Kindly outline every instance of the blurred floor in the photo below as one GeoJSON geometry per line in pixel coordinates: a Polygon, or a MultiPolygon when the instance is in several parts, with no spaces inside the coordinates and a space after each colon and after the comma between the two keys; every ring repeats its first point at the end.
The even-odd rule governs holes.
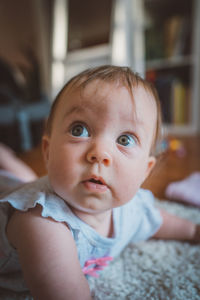
{"type": "MultiPolygon", "coordinates": [[[[144,182],[143,187],[151,190],[155,195],[157,197],[161,199],[164,198],[164,192],[166,187],[170,182],[180,180],[187,176],[196,171],[200,171],[200,135],[198,136],[192,136],[188,137],[180,138],[180,140],[183,144],[185,151],[186,152],[184,156],[178,156],[175,152],[169,151],[164,154],[157,163],[157,164],[149,178],[144,182]]],[[[28,152],[19,155],[19,157],[31,167],[37,174],[39,176],[45,175],[46,171],[41,152],[41,148],[39,145],[38,147],[28,152]]]]}
{"type": "Polygon", "coordinates": [[[192,173],[196,171],[200,171],[200,136],[194,136],[179,138],[182,143],[185,150],[185,156],[178,156],[175,152],[169,151],[162,156],[158,162],[151,175],[146,181],[143,186],[153,191],[154,194],[159,198],[164,198],[164,192],[168,184],[173,181],[177,181],[182,179],[186,177],[192,173]]]}

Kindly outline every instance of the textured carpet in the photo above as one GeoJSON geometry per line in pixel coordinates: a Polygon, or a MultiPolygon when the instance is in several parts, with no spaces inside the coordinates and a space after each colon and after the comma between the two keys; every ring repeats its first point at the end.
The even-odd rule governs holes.
{"type": "MultiPolygon", "coordinates": [[[[91,278],[89,282],[92,293],[94,299],[99,300],[114,300],[118,299],[135,300],[169,300],[200,300],[200,246],[196,246],[185,243],[181,243],[173,241],[149,240],[150,241],[128,245],[118,258],[114,261],[103,271],[98,279],[91,278]]],[[[185,206],[171,202],[162,201],[158,201],[157,205],[164,208],[170,212],[194,221],[200,224],[200,209],[193,207],[185,206]]],[[[27,294],[18,294],[3,290],[0,290],[0,299],[7,300],[29,300],[32,298],[27,294]]]]}
{"type": "MultiPolygon", "coordinates": [[[[166,300],[170,299],[185,300],[195,300],[200,299],[200,246],[195,246],[187,243],[183,243],[172,241],[150,240],[136,244],[130,244],[122,253],[119,258],[112,262],[109,266],[101,275],[98,279],[91,278],[89,282],[94,299],[103,300],[112,300],[116,299],[137,300],[149,299],[156,300],[166,300]]],[[[197,223],[200,223],[200,209],[170,202],[162,202],[158,201],[158,206],[162,207],[170,212],[185,218],[192,220],[197,223]]]]}

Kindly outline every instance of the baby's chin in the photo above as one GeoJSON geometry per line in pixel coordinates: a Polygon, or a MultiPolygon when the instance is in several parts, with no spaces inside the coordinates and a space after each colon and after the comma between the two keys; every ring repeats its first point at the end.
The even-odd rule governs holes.
{"type": "Polygon", "coordinates": [[[103,207],[103,203],[95,203],[95,199],[91,200],[90,203],[86,203],[85,206],[81,205],[72,199],[71,199],[64,193],[57,189],[54,189],[54,193],[66,203],[70,208],[73,213],[78,216],[81,214],[95,215],[103,213],[107,211],[109,211],[113,208],[107,207],[103,207]]]}
{"type": "Polygon", "coordinates": [[[65,201],[69,206],[71,210],[72,210],[75,215],[83,214],[94,215],[105,212],[107,210],[102,210],[95,208],[84,207],[77,204],[72,203],[74,204],[69,203],[66,201],[65,201]]]}
{"type": "Polygon", "coordinates": [[[82,206],[77,203],[71,202],[66,199],[61,198],[67,203],[71,210],[75,215],[79,217],[84,215],[88,215],[92,216],[103,213],[106,211],[111,210],[109,209],[102,209],[95,207],[86,207],[82,206]]]}

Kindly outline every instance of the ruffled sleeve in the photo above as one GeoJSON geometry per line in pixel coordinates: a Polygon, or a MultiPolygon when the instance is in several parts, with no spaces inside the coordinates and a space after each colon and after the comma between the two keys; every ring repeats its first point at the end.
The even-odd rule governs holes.
{"type": "Polygon", "coordinates": [[[56,221],[61,222],[65,222],[73,233],[73,235],[75,234],[74,230],[79,230],[80,226],[74,215],[68,206],[66,202],[55,194],[52,189],[47,176],[45,176],[33,182],[24,184],[19,187],[12,192],[4,198],[0,199],[0,203],[9,203],[14,209],[22,211],[26,211],[34,207],[38,204],[41,205],[42,209],[41,215],[44,217],[50,217],[56,221]]]}
{"type": "Polygon", "coordinates": [[[140,216],[140,226],[139,224],[140,231],[135,238],[139,241],[140,240],[145,240],[153,236],[158,230],[162,224],[163,221],[159,210],[155,205],[154,196],[149,190],[140,189],[137,195],[138,212],[140,216]]]}
{"type": "Polygon", "coordinates": [[[118,219],[118,226],[117,230],[120,231],[120,235],[125,236],[128,234],[133,242],[143,241],[146,240],[154,235],[160,227],[162,223],[162,218],[159,210],[155,207],[153,194],[149,190],[140,189],[132,200],[122,207],[120,212],[120,210],[115,214],[118,219]]]}

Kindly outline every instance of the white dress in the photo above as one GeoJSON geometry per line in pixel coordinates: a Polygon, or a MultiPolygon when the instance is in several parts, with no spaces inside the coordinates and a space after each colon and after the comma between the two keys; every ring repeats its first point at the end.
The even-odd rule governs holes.
{"type": "MultiPolygon", "coordinates": [[[[27,290],[26,286],[24,282],[16,250],[10,245],[6,235],[6,226],[10,216],[14,209],[25,211],[34,207],[38,204],[42,206],[42,215],[44,218],[49,217],[59,222],[65,222],[70,229],[77,247],[80,264],[83,269],[89,260],[103,258],[108,256],[115,257],[119,254],[130,241],[136,242],[148,239],[158,230],[161,225],[162,221],[161,215],[154,205],[154,198],[151,192],[146,190],[140,189],[132,200],[122,206],[113,209],[114,234],[112,238],[107,238],[100,235],[92,228],[75,215],[65,201],[56,195],[53,191],[46,176],[30,183],[22,184],[12,192],[0,199],[0,287],[8,288],[12,290],[19,291],[27,290]]],[[[19,182],[15,185],[19,186],[19,182]]]]}

